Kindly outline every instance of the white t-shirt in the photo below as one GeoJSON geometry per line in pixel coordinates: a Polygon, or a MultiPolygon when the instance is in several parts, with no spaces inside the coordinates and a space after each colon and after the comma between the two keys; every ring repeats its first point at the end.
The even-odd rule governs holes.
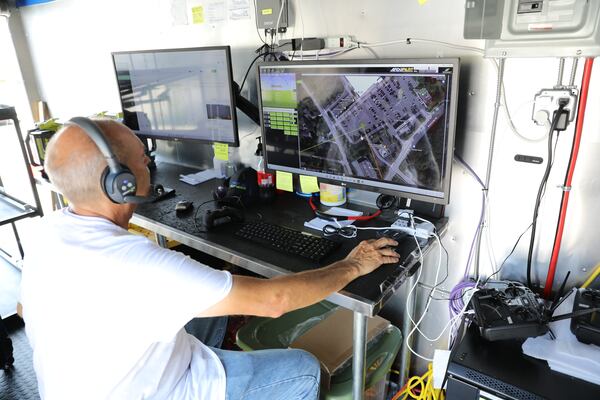
{"type": "Polygon", "coordinates": [[[46,400],[89,399],[225,399],[225,373],[219,358],[198,340],[184,331],[183,327],[189,320],[225,297],[231,289],[232,279],[229,273],[212,269],[177,252],[161,248],[146,238],[132,234],[106,219],[79,216],[65,208],[43,218],[38,229],[38,239],[26,249],[21,287],[21,296],[27,335],[32,346],[34,362],[41,397],[46,400]]]}

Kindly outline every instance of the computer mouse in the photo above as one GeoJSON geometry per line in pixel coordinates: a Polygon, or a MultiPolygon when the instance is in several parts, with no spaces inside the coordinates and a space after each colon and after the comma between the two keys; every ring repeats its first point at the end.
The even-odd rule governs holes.
{"type": "Polygon", "coordinates": [[[175,208],[176,212],[181,212],[181,213],[189,211],[193,209],[193,202],[185,200],[183,200],[176,203],[175,208]]]}

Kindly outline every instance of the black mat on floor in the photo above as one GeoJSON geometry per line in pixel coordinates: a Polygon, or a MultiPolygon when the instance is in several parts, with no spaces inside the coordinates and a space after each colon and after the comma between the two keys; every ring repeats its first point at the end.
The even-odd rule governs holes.
{"type": "Polygon", "coordinates": [[[37,387],[37,383],[32,361],[32,351],[27,339],[24,326],[21,319],[16,316],[8,318],[4,321],[13,345],[13,353],[15,361],[13,367],[6,371],[0,369],[0,400],[39,400],[40,398],[37,387]]]}

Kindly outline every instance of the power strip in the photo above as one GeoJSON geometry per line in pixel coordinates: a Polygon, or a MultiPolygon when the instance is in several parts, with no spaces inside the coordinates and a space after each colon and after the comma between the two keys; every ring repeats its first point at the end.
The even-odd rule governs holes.
{"type": "Polygon", "coordinates": [[[325,47],[329,49],[349,48],[354,46],[355,42],[351,36],[337,36],[335,37],[329,37],[325,38],[325,47]]]}
{"type": "Polygon", "coordinates": [[[414,228],[411,227],[411,220],[407,218],[398,218],[391,226],[396,230],[404,232],[410,235],[418,238],[427,239],[432,236],[435,229],[434,225],[428,222],[421,222],[414,225],[414,228]]]}

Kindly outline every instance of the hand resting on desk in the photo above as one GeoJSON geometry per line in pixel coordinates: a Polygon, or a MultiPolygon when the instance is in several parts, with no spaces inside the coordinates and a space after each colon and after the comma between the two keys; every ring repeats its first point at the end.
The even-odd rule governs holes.
{"type": "Polygon", "coordinates": [[[243,314],[272,317],[276,317],[293,310],[311,305],[324,299],[334,292],[339,291],[354,279],[372,272],[383,264],[399,262],[399,256],[391,247],[397,246],[397,242],[388,238],[360,242],[344,259],[322,268],[289,275],[266,279],[243,276],[234,276],[231,291],[224,299],[197,316],[202,317],[243,314]]]}
{"type": "Polygon", "coordinates": [[[399,244],[395,240],[385,237],[377,239],[373,239],[360,242],[348,255],[346,258],[347,261],[356,263],[360,271],[360,276],[368,274],[383,264],[395,263],[399,262],[399,254],[392,249],[399,244]]]}

